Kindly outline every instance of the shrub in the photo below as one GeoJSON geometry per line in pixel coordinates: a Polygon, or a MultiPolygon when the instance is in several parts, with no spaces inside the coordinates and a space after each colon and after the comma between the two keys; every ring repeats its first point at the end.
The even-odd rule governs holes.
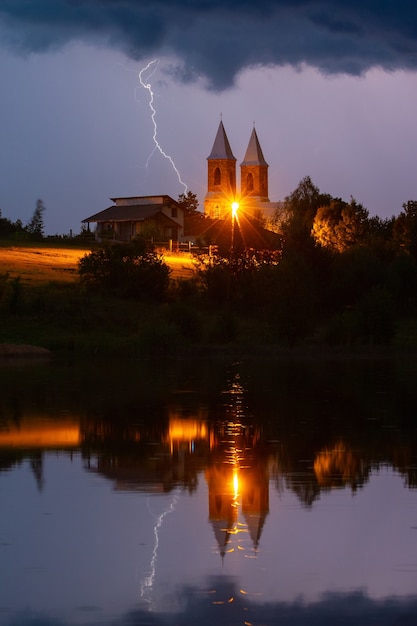
{"type": "Polygon", "coordinates": [[[138,243],[114,245],[93,252],[83,257],[79,262],[78,270],[81,282],[88,287],[104,292],[140,300],[150,299],[159,300],[165,299],[167,295],[169,284],[170,269],[163,261],[161,256],[149,251],[145,251],[140,242],[138,243]]]}
{"type": "Polygon", "coordinates": [[[0,309],[14,314],[18,312],[18,310],[22,308],[23,304],[23,288],[20,277],[11,278],[8,272],[0,275],[0,309]]]}
{"type": "Polygon", "coordinates": [[[373,287],[368,293],[364,295],[358,305],[358,329],[360,338],[364,341],[374,344],[390,344],[395,334],[396,324],[395,307],[391,295],[385,288],[373,287]]]}

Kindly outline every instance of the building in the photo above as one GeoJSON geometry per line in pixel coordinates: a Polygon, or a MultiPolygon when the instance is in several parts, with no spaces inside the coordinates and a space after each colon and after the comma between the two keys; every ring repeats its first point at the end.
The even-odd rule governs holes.
{"type": "Polygon", "coordinates": [[[177,202],[167,195],[148,196],[117,198],[112,198],[113,205],[108,208],[81,221],[87,224],[96,223],[96,240],[101,243],[106,241],[127,242],[139,236],[157,243],[177,242],[182,240],[184,229],[184,212],[177,202]]]}
{"type": "MultiPolygon", "coordinates": [[[[276,217],[277,209],[282,208],[282,203],[270,201],[268,195],[268,164],[265,160],[255,127],[252,131],[244,158],[240,165],[240,193],[237,188],[236,167],[237,160],[233,153],[222,120],[220,122],[212,149],[207,161],[208,165],[208,180],[207,191],[204,202],[204,214],[214,220],[222,220],[231,215],[233,201],[239,203],[239,213],[251,218],[263,218],[265,229],[273,230],[272,221],[276,217]]],[[[111,242],[128,242],[139,236],[157,243],[167,245],[185,240],[184,225],[184,211],[179,204],[168,195],[122,197],[112,198],[113,205],[83,220],[83,224],[96,224],[95,236],[98,243],[111,242]]],[[[198,232],[192,231],[192,236],[199,236],[198,232]]],[[[190,237],[190,227],[188,227],[188,240],[190,237]]],[[[206,223],[203,231],[207,231],[206,223]]]]}
{"type": "Polygon", "coordinates": [[[231,205],[234,201],[239,203],[239,210],[252,217],[263,217],[268,221],[273,217],[276,210],[282,205],[278,202],[270,202],[268,195],[268,164],[264,157],[256,131],[254,126],[252,131],[244,159],[240,165],[240,194],[237,189],[236,178],[236,164],[237,160],[234,156],[222,121],[220,122],[211,153],[207,159],[208,167],[208,182],[207,191],[204,202],[204,211],[207,216],[213,219],[224,219],[231,213],[231,205]]]}

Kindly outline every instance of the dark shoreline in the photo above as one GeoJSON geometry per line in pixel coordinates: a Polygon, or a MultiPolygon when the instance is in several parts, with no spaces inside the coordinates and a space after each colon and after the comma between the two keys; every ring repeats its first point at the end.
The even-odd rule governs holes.
{"type": "Polygon", "coordinates": [[[142,355],[122,354],[116,354],[112,351],[104,350],[98,354],[86,354],[82,351],[78,352],[53,351],[41,346],[28,344],[6,343],[0,343],[0,362],[4,363],[10,360],[65,358],[78,359],[82,360],[99,358],[135,360],[151,360],[163,357],[173,360],[227,358],[240,359],[307,360],[327,359],[336,360],[353,359],[357,360],[403,358],[417,358],[417,350],[413,347],[409,349],[396,346],[359,346],[349,347],[318,345],[302,345],[291,347],[257,344],[244,346],[235,344],[225,345],[205,345],[189,346],[182,348],[177,347],[171,354],[161,355],[157,350],[154,354],[145,351],[142,355]]]}
{"type": "Polygon", "coordinates": [[[45,358],[49,358],[53,356],[52,352],[46,348],[43,347],[25,344],[20,344],[0,343],[0,358],[23,358],[28,357],[45,358]]]}

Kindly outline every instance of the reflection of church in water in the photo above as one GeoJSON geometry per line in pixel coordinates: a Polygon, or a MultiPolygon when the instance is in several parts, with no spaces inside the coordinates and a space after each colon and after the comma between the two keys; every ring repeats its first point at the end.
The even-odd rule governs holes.
{"type": "Polygon", "coordinates": [[[353,447],[349,439],[316,439],[294,438],[291,431],[281,430],[266,436],[248,415],[248,409],[244,405],[245,394],[237,374],[222,393],[222,403],[213,416],[205,406],[181,401],[177,404],[167,405],[161,414],[142,421],[72,415],[68,413],[64,419],[33,412],[17,419],[13,411],[3,413],[0,428],[0,472],[9,469],[25,460],[29,462],[39,489],[45,486],[44,460],[47,453],[75,455],[81,458],[85,471],[97,473],[111,482],[116,490],[155,494],[167,494],[179,488],[194,492],[201,478],[205,479],[208,490],[207,503],[209,523],[212,527],[218,550],[222,557],[234,550],[256,550],[260,544],[269,509],[269,486],[275,484],[278,489],[285,482],[285,488],[294,492],[304,506],[311,506],[323,491],[347,487],[355,491],[367,481],[372,470],[381,466],[391,466],[403,476],[409,486],[416,487],[415,448],[411,440],[405,445],[389,436],[369,451],[353,447]],[[299,459],[311,459],[310,467],[301,466],[299,459]]]}
{"type": "MultiPolygon", "coordinates": [[[[123,427],[118,423],[68,417],[62,421],[35,416],[0,432],[0,468],[2,450],[16,450],[16,463],[25,457],[30,460],[40,491],[44,486],[43,469],[43,455],[49,451],[81,453],[85,469],[99,474],[112,481],[117,490],[157,494],[168,493],[179,486],[187,487],[190,492],[195,491],[199,478],[204,475],[208,488],[208,519],[212,527],[222,557],[230,550],[239,545],[241,533],[245,533],[245,546],[257,549],[269,507],[269,484],[268,457],[262,454],[261,431],[245,421],[240,413],[242,390],[238,381],[233,381],[231,389],[224,392],[227,399],[226,409],[219,421],[211,422],[204,409],[190,414],[182,408],[168,407],[168,421],[160,427],[139,428],[135,423],[126,423],[123,427]]],[[[14,463],[8,453],[8,464],[14,463]]]]}
{"type": "Polygon", "coordinates": [[[269,475],[267,463],[257,451],[257,447],[260,443],[259,431],[242,423],[230,421],[222,423],[214,434],[215,444],[211,461],[205,471],[209,494],[209,517],[222,557],[227,553],[230,544],[236,544],[230,549],[241,548],[239,537],[241,532],[248,532],[254,549],[258,548],[264,523],[269,510],[269,475]],[[232,540],[237,535],[237,542],[232,540]]]}

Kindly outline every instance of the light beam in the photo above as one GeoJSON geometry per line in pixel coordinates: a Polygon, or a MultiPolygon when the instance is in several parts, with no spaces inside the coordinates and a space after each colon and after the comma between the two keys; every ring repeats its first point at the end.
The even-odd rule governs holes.
{"type": "Polygon", "coordinates": [[[151,158],[157,149],[161,155],[170,162],[171,165],[175,172],[179,182],[184,188],[184,194],[187,194],[188,186],[182,180],[180,173],[171,156],[164,151],[159,143],[157,136],[157,131],[156,110],[154,106],[154,94],[151,83],[150,84],[149,80],[155,72],[159,63],[159,59],[154,59],[139,71],[138,75],[139,81],[141,86],[149,92],[149,107],[151,111],[151,117],[153,125],[153,140],[155,145],[147,160],[146,165],[147,169],[151,158]],[[146,79],[143,78],[144,73],[148,72],[149,69],[149,73],[146,79]]]}

